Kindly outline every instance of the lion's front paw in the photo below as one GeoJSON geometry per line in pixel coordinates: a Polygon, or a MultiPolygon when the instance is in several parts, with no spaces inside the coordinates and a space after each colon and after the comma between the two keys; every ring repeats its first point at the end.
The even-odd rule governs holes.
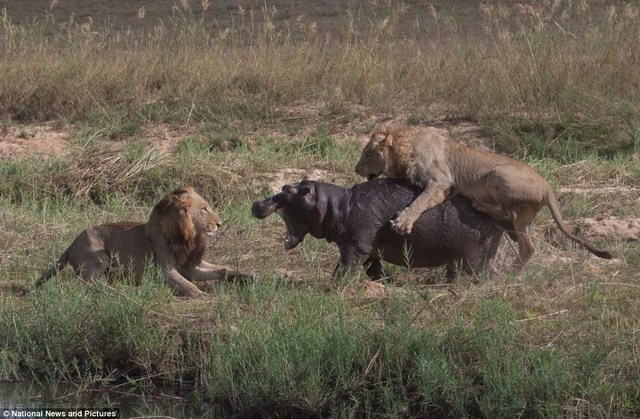
{"type": "Polygon", "coordinates": [[[256,279],[256,275],[253,273],[243,273],[236,279],[244,283],[254,282],[256,279]]]}
{"type": "Polygon", "coordinates": [[[197,298],[201,298],[207,295],[208,294],[195,287],[195,289],[191,289],[187,291],[183,292],[183,297],[185,297],[190,299],[197,298]]]}
{"type": "Polygon", "coordinates": [[[249,273],[236,271],[226,277],[236,283],[245,284],[256,281],[256,275],[253,273],[249,273]]]}
{"type": "Polygon", "coordinates": [[[411,232],[415,219],[408,213],[406,209],[397,214],[391,221],[391,225],[394,230],[398,233],[403,235],[407,235],[411,232]]]}

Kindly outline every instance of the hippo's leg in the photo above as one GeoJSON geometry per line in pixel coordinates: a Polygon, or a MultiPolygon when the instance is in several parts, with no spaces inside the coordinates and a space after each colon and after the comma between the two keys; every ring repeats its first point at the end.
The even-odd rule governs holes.
{"type": "Polygon", "coordinates": [[[333,279],[337,279],[353,271],[353,269],[354,268],[343,265],[340,261],[333,270],[332,277],[333,279]]]}
{"type": "Polygon", "coordinates": [[[473,282],[477,282],[480,278],[488,269],[491,265],[491,261],[495,255],[499,241],[499,236],[495,243],[489,243],[492,247],[486,251],[481,251],[484,247],[472,252],[462,259],[455,262],[450,263],[447,268],[447,279],[451,281],[451,280],[455,279],[456,274],[462,271],[471,277],[473,282]]]}
{"type": "Polygon", "coordinates": [[[379,280],[387,276],[382,266],[380,259],[371,257],[364,262],[365,271],[368,276],[373,280],[379,280]]]}
{"type": "Polygon", "coordinates": [[[457,276],[461,261],[459,260],[452,260],[447,266],[445,272],[447,282],[453,282],[457,276]]]}
{"type": "Polygon", "coordinates": [[[340,260],[335,269],[332,276],[335,278],[338,278],[352,272],[363,263],[363,262],[368,255],[364,254],[363,252],[359,251],[353,246],[341,246],[340,249],[340,260]]]}
{"type": "Polygon", "coordinates": [[[453,260],[447,265],[445,273],[447,281],[451,282],[456,279],[460,271],[470,275],[476,275],[481,269],[482,263],[482,259],[481,255],[477,254],[473,254],[466,257],[462,259],[457,259],[453,260]]]}

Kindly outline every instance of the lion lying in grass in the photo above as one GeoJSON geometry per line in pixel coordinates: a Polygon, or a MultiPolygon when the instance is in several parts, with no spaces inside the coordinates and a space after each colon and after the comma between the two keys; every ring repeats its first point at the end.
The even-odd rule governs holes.
{"type": "Polygon", "coordinates": [[[371,179],[383,174],[388,177],[408,179],[411,183],[424,188],[423,192],[407,207],[398,213],[393,221],[393,227],[398,233],[409,234],[414,223],[422,212],[437,205],[456,192],[472,200],[475,209],[499,220],[513,221],[514,231],[508,233],[518,244],[518,256],[513,267],[518,271],[528,262],[535,250],[528,236],[530,224],[542,207],[547,206],[561,231],[570,238],[601,258],[609,259],[613,256],[608,252],[595,248],[592,244],[569,233],[562,219],[554,193],[543,177],[527,164],[508,157],[463,146],[455,142],[438,129],[428,127],[388,126],[377,129],[364,149],[355,169],[358,174],[371,179]]]}
{"type": "Polygon", "coordinates": [[[250,274],[235,271],[205,262],[203,257],[207,247],[207,236],[213,236],[221,224],[220,218],[204,199],[190,187],[178,189],[167,195],[155,206],[147,223],[128,222],[98,225],[84,230],[61,256],[55,266],[43,274],[36,282],[36,286],[40,286],[70,263],[77,274],[85,281],[106,273],[112,265],[117,265],[130,270],[139,284],[141,280],[147,263],[151,261],[166,272],[166,282],[181,295],[192,297],[203,294],[191,281],[219,280],[229,278],[251,278],[250,274]]]}

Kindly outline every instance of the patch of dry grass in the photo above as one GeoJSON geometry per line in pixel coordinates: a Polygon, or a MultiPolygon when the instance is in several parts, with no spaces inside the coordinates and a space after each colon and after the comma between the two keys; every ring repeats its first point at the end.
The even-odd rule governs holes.
{"type": "Polygon", "coordinates": [[[279,26],[267,9],[260,19],[217,31],[195,17],[174,18],[146,32],[116,32],[107,27],[89,23],[68,23],[51,34],[43,28],[54,23],[18,26],[5,14],[2,23],[0,70],[0,115],[21,121],[60,119],[98,122],[104,126],[169,121],[174,124],[212,123],[223,127],[281,121],[284,107],[294,103],[325,103],[324,118],[347,117],[352,104],[365,105],[370,111],[409,115],[415,120],[427,120],[444,115],[455,118],[473,118],[495,127],[506,138],[514,138],[511,151],[519,149],[515,137],[527,132],[539,133],[548,144],[572,142],[603,151],[632,150],[637,146],[640,126],[637,105],[640,96],[638,38],[638,5],[611,6],[604,16],[588,11],[585,3],[543,1],[524,6],[482,6],[477,13],[484,23],[485,35],[475,40],[459,35],[454,21],[441,29],[448,33],[445,41],[396,31],[401,10],[372,18],[353,16],[346,24],[344,37],[279,26]]]}

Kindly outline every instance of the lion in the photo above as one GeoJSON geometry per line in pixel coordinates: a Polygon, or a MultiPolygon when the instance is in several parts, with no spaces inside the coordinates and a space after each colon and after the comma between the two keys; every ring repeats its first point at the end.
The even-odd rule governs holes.
{"type": "Polygon", "coordinates": [[[141,282],[147,263],[152,262],[166,273],[166,282],[180,294],[189,297],[194,297],[203,294],[191,281],[204,281],[236,278],[243,279],[251,279],[252,275],[211,264],[202,259],[207,248],[207,236],[214,236],[221,224],[219,216],[199,194],[191,187],[178,189],[164,196],[154,207],[147,223],[125,222],[100,225],[91,227],[83,231],[60,257],[55,266],[44,273],[36,282],[36,288],[41,286],[70,263],[77,275],[85,282],[104,274],[114,265],[127,269],[133,274],[137,283],[141,282]]]}
{"type": "Polygon", "coordinates": [[[600,258],[611,259],[611,253],[598,249],[591,243],[575,236],[569,232],[561,216],[557,200],[546,180],[529,165],[509,157],[475,149],[458,144],[441,130],[432,127],[384,126],[374,131],[355,168],[356,173],[369,179],[382,175],[393,178],[403,178],[424,189],[409,206],[398,212],[392,221],[393,229],[402,234],[409,234],[414,223],[422,212],[435,206],[457,193],[471,199],[475,209],[498,220],[513,222],[513,230],[507,234],[518,243],[518,257],[514,263],[515,270],[519,272],[532,256],[534,249],[528,236],[530,224],[542,207],[547,206],[555,222],[564,234],[600,258]]]}

